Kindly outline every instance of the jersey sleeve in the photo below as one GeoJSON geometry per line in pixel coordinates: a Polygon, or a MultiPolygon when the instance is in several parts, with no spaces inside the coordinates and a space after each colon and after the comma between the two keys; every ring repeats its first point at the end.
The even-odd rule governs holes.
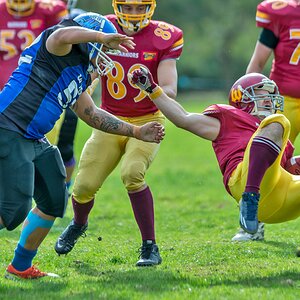
{"type": "Polygon", "coordinates": [[[282,13],[283,14],[284,14],[284,10],[288,5],[286,1],[270,1],[266,0],[261,3],[257,6],[256,17],[256,26],[270,30],[277,36],[279,35],[279,25],[282,13]]]}
{"type": "Polygon", "coordinates": [[[218,106],[214,104],[215,105],[211,105],[206,108],[202,113],[205,115],[217,118],[219,119],[220,115],[220,110],[218,106]]]}
{"type": "MultiPolygon", "coordinates": [[[[207,116],[213,117],[217,119],[221,122],[223,128],[230,128],[232,125],[232,121],[236,118],[236,114],[243,113],[241,114],[245,113],[229,105],[225,104],[214,104],[209,106],[202,112],[202,113],[207,116]]],[[[219,137],[222,136],[222,131],[221,129],[219,137]]],[[[240,118],[240,117],[241,116],[237,117],[240,118]]]]}
{"type": "Polygon", "coordinates": [[[161,60],[172,59],[179,59],[180,55],[181,55],[184,43],[183,34],[182,30],[173,25],[169,24],[165,22],[158,22],[157,20],[156,27],[152,38],[152,42],[155,47],[163,52],[162,57],[161,55],[161,60]]]}

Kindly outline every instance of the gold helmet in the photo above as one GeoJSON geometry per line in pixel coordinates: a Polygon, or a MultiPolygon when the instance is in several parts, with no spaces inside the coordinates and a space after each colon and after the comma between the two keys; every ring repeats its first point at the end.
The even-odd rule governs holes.
{"type": "Polygon", "coordinates": [[[112,0],[112,5],[114,9],[114,12],[118,19],[118,23],[124,28],[134,31],[136,31],[149,25],[151,19],[155,9],[156,5],[156,0],[112,0]],[[146,9],[145,13],[137,14],[133,14],[123,13],[122,6],[124,5],[146,5],[146,9]]]}
{"type": "Polygon", "coordinates": [[[9,13],[14,16],[28,16],[32,14],[34,10],[35,2],[34,0],[6,0],[6,6],[9,13]]]}

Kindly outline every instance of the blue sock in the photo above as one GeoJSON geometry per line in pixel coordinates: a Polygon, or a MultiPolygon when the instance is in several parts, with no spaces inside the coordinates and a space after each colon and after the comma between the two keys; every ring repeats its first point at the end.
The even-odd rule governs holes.
{"type": "Polygon", "coordinates": [[[34,258],[37,252],[37,250],[28,250],[24,248],[18,243],[18,244],[15,250],[15,254],[13,259],[12,264],[15,269],[19,271],[24,271],[29,268],[31,267],[33,258],[34,258]]]}
{"type": "Polygon", "coordinates": [[[32,234],[37,228],[51,228],[54,222],[54,220],[46,220],[42,218],[36,214],[31,211],[30,211],[25,221],[26,222],[27,222],[26,226],[24,226],[22,231],[21,234],[19,242],[22,247],[25,247],[28,236],[32,234]]]}
{"type": "Polygon", "coordinates": [[[15,250],[15,254],[13,259],[12,264],[18,271],[23,271],[31,267],[32,261],[37,252],[37,249],[31,250],[26,250],[25,247],[28,237],[38,228],[51,228],[55,220],[46,220],[42,218],[36,214],[30,211],[25,221],[27,224],[23,228],[17,248],[15,250]]]}

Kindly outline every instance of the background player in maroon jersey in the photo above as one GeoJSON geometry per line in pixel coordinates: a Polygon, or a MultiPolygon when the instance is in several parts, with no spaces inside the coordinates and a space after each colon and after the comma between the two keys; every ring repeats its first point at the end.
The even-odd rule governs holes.
{"type": "MultiPolygon", "coordinates": [[[[288,0],[286,1],[264,1],[258,5],[256,16],[256,25],[262,29],[251,59],[247,68],[246,73],[257,72],[261,73],[272,54],[274,57],[270,74],[270,78],[277,83],[280,93],[284,96],[285,100],[284,110],[283,114],[288,118],[291,124],[290,140],[293,144],[300,131],[300,124],[299,120],[300,108],[300,89],[299,85],[300,77],[300,0],[288,0]]],[[[264,240],[264,224],[260,223],[259,229],[257,233],[253,235],[245,232],[241,229],[232,239],[233,241],[264,240]]]]}
{"type": "Polygon", "coordinates": [[[18,64],[19,57],[22,51],[31,44],[38,35],[45,29],[56,24],[64,17],[68,14],[65,4],[61,1],[25,0],[0,0],[0,52],[0,63],[1,67],[0,80],[0,91],[18,64]]]}
{"type": "Polygon", "coordinates": [[[290,174],[281,166],[287,167],[286,163],[293,153],[293,146],[289,141],[290,123],[284,115],[274,113],[283,109],[283,98],[279,93],[275,83],[262,74],[252,73],[245,75],[236,81],[229,92],[229,105],[212,105],[205,109],[203,113],[189,113],[179,104],[168,97],[154,82],[148,70],[142,69],[133,72],[132,83],[147,91],[150,97],[167,118],[177,126],[193,133],[198,136],[211,141],[223,176],[225,186],[229,194],[238,202],[242,199],[240,206],[240,224],[244,230],[254,234],[258,227],[258,219],[266,223],[279,223],[294,219],[300,216],[300,177],[290,174]]]}
{"type": "MultiPolygon", "coordinates": [[[[118,31],[134,37],[136,48],[125,55],[121,54],[110,55],[114,62],[115,68],[110,74],[101,78],[102,84],[102,101],[101,108],[133,124],[142,124],[153,119],[164,124],[164,117],[147,95],[128,81],[127,74],[143,65],[151,71],[155,79],[161,86],[168,96],[175,99],[177,92],[177,78],[176,61],[181,55],[183,44],[183,34],[180,29],[168,23],[151,20],[156,4],[155,0],[130,1],[126,0],[112,0],[115,15],[106,16],[116,27],[118,31]]],[[[145,173],[153,161],[159,149],[159,145],[137,142],[130,138],[124,137],[117,138],[109,134],[98,134],[95,130],[85,145],[79,164],[79,170],[74,183],[72,199],[74,214],[74,218],[59,238],[55,246],[57,253],[65,254],[71,251],[77,240],[87,228],[88,216],[93,206],[95,195],[105,180],[118,164],[122,157],[121,168],[121,177],[129,196],[136,221],[139,227],[143,241],[139,260],[136,266],[150,266],[160,264],[161,260],[155,237],[153,197],[149,187],[145,181],[145,173]],[[104,142],[107,147],[102,147],[104,142]]]]}

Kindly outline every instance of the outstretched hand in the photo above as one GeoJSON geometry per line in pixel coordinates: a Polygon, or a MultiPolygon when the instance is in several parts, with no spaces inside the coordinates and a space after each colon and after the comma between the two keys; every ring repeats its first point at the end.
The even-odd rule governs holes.
{"type": "Polygon", "coordinates": [[[153,91],[157,86],[158,85],[154,82],[153,77],[150,71],[147,69],[141,66],[140,68],[132,72],[134,73],[128,74],[129,80],[139,88],[144,91],[149,92],[147,93],[152,93],[153,91]]]}
{"type": "Polygon", "coordinates": [[[163,139],[165,135],[164,128],[160,123],[156,122],[149,122],[139,127],[138,128],[138,133],[136,134],[136,138],[147,142],[151,142],[160,143],[163,139]]]}
{"type": "Polygon", "coordinates": [[[101,41],[102,39],[101,43],[108,48],[111,49],[119,50],[123,52],[129,52],[127,51],[129,50],[124,47],[125,46],[130,49],[134,49],[136,44],[133,41],[133,37],[131,37],[124,35],[116,33],[117,34],[105,34],[104,37],[102,35],[101,41]]]}

